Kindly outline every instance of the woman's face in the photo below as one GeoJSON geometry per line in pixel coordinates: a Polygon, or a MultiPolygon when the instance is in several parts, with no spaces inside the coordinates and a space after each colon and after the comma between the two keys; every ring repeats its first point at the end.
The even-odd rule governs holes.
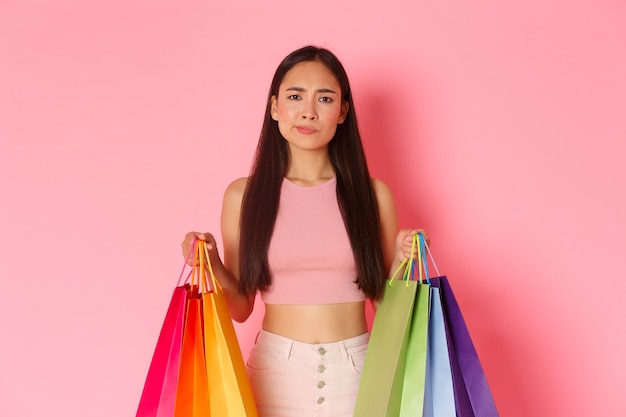
{"type": "Polygon", "coordinates": [[[342,101],[340,85],[332,72],[323,63],[316,61],[307,61],[296,65],[286,73],[279,87],[278,95],[271,97],[271,116],[278,124],[281,134],[289,143],[292,149],[312,150],[327,149],[329,143],[334,136],[338,125],[344,122],[348,109],[348,103],[342,101]]]}

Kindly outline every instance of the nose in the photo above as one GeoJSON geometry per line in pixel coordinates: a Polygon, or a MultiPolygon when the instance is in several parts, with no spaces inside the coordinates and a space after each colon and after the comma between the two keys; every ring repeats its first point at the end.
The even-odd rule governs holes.
{"type": "Polygon", "coordinates": [[[315,103],[309,102],[307,102],[304,106],[302,113],[302,118],[305,119],[309,120],[313,120],[317,119],[317,113],[315,105],[315,103]]]}

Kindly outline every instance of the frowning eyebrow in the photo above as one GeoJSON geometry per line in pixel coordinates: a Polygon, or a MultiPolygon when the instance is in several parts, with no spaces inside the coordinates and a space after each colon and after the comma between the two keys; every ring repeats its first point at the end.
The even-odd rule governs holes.
{"type": "MultiPolygon", "coordinates": [[[[324,93],[337,94],[336,91],[333,90],[329,88],[321,88],[315,91],[319,93],[324,93]]],[[[306,92],[306,89],[301,87],[290,87],[285,90],[286,91],[306,92]]]]}

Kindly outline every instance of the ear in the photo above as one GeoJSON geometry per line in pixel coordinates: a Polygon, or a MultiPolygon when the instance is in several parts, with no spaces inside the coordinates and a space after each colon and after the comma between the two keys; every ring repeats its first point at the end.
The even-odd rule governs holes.
{"type": "Polygon", "coordinates": [[[341,111],[339,116],[337,124],[342,124],[345,122],[349,109],[349,103],[346,101],[342,103],[341,111]]]}
{"type": "Polygon", "coordinates": [[[273,95],[270,100],[271,100],[270,105],[270,110],[271,116],[274,121],[278,121],[277,101],[277,99],[275,95],[273,95]]]}

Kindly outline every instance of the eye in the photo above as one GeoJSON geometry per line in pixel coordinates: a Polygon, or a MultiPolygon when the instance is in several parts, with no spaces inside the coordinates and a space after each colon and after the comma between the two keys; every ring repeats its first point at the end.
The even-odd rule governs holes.
{"type": "Polygon", "coordinates": [[[334,101],[331,97],[323,96],[324,97],[320,97],[319,101],[327,103],[332,103],[334,101]]]}
{"type": "Polygon", "coordinates": [[[291,100],[298,100],[302,98],[300,96],[296,94],[293,94],[286,97],[288,98],[286,99],[291,100]]]}

